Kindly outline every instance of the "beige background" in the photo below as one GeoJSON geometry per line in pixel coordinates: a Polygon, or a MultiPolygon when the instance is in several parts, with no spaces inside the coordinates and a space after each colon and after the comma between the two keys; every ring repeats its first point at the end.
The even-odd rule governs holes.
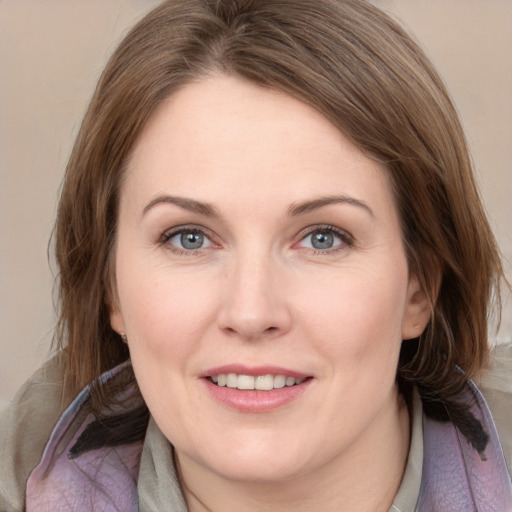
{"type": "MultiPolygon", "coordinates": [[[[52,276],[46,254],[63,171],[79,121],[104,63],[119,38],[157,0],[0,0],[0,402],[7,399],[48,354],[54,317],[52,302],[52,276]]],[[[466,128],[485,202],[505,255],[512,260],[512,0],[374,0],[403,21],[422,43],[444,77],[460,111],[466,128]]],[[[512,339],[512,309],[509,304],[498,340],[512,339]]]]}

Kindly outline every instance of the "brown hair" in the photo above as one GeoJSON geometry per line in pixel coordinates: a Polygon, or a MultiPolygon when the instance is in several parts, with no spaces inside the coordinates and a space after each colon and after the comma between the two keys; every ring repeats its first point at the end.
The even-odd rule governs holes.
{"type": "Polygon", "coordinates": [[[118,196],[127,158],[144,124],[163,100],[185,84],[209,73],[220,72],[244,77],[264,87],[281,90],[315,107],[369,156],[386,164],[395,191],[409,266],[431,298],[432,315],[414,356],[402,362],[398,370],[401,380],[420,384],[427,393],[451,401],[462,388],[466,377],[472,377],[487,362],[487,314],[493,291],[499,303],[499,284],[503,274],[496,243],[488,223],[474,181],[466,142],[455,110],[439,76],[416,43],[388,16],[364,0],[168,0],[152,11],[129,32],[111,58],[101,78],[84,119],[66,171],[56,226],[56,251],[60,274],[59,347],[66,353],[66,389],[71,396],[107,369],[128,357],[126,347],[111,328],[106,300],[115,280],[112,255],[115,244],[118,196]],[[466,376],[453,373],[454,364],[464,369],[466,376]]]}

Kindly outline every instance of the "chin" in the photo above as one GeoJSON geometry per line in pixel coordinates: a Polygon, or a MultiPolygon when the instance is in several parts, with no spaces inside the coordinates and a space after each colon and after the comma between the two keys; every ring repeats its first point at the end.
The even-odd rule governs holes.
{"type": "Polygon", "coordinates": [[[270,483],[281,482],[292,479],[305,471],[310,465],[307,458],[296,441],[283,439],[280,435],[273,439],[258,437],[254,435],[249,437],[251,441],[247,443],[247,437],[236,441],[232,439],[223,446],[219,446],[206,454],[196,453],[190,457],[207,471],[211,471],[221,477],[232,481],[260,483],[270,483]]]}

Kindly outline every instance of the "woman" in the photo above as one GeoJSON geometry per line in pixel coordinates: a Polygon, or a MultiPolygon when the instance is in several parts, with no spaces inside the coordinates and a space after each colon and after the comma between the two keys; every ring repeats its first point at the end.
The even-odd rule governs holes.
{"type": "MultiPolygon", "coordinates": [[[[470,379],[480,376],[488,361],[487,318],[489,304],[503,277],[498,251],[476,190],[464,137],[454,109],[437,74],[414,42],[382,12],[361,0],[280,1],[172,0],[151,11],[126,37],[107,65],[80,130],[67,170],[56,226],[56,249],[60,272],[61,311],[58,355],[20,392],[11,410],[1,460],[16,467],[3,477],[1,510],[115,510],[346,510],[357,511],[512,510],[512,492],[504,454],[485,401],[470,379]]],[[[489,381],[491,405],[501,388],[491,383],[504,372],[497,362],[489,381]]],[[[507,417],[497,425],[506,434],[507,417]]]]}

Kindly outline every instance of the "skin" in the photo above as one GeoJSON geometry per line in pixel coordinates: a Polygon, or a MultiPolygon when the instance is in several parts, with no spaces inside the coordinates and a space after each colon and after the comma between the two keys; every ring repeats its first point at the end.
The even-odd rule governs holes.
{"type": "Polygon", "coordinates": [[[318,112],[290,96],[263,88],[238,78],[215,75],[186,86],[163,103],[146,126],[134,148],[121,191],[116,254],[116,302],[111,307],[111,325],[117,332],[126,333],[137,381],[155,421],[174,447],[190,510],[353,510],[388,510],[402,478],[409,448],[409,418],[394,382],[401,340],[417,336],[429,320],[429,305],[414,276],[409,275],[397,211],[385,167],[366,157],[318,112]],[[201,375],[210,368],[233,363],[279,366],[309,375],[307,389],[295,400],[267,413],[237,412],[212,397],[201,375]],[[176,227],[204,233],[204,245],[196,250],[184,249],[176,227]],[[325,225],[335,228],[330,248],[314,248],[312,235],[325,235],[325,225]],[[184,198],[209,205],[215,213],[190,209],[191,204],[174,198],[184,198]],[[322,206],[316,200],[336,197],[322,206]],[[313,201],[308,208],[296,206],[313,201]]]}

